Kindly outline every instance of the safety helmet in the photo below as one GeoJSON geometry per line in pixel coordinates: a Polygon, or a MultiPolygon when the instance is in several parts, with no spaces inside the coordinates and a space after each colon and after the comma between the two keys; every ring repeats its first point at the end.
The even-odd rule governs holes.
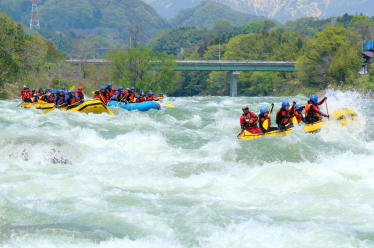
{"type": "Polygon", "coordinates": [[[39,91],[43,91],[43,88],[39,88],[39,91]]]}
{"type": "Polygon", "coordinates": [[[122,87],[119,87],[118,90],[121,91],[125,88],[122,87]]]}
{"type": "Polygon", "coordinates": [[[48,94],[44,95],[48,98],[50,97],[50,94],[46,93],[48,94]]]}
{"type": "Polygon", "coordinates": [[[57,92],[54,90],[52,90],[51,93],[54,94],[57,92]]]}
{"type": "Polygon", "coordinates": [[[260,111],[261,116],[262,115],[268,112],[268,109],[266,108],[261,108],[260,111]]]}
{"type": "Polygon", "coordinates": [[[298,103],[295,107],[296,110],[299,110],[303,108],[303,106],[299,104],[298,103]]]}
{"type": "Polygon", "coordinates": [[[282,104],[282,108],[285,108],[290,106],[289,102],[287,101],[283,101],[282,104]]]}
{"type": "Polygon", "coordinates": [[[50,91],[51,89],[50,88],[46,88],[46,91],[50,91]]]}
{"type": "Polygon", "coordinates": [[[317,95],[313,95],[310,97],[310,101],[315,104],[317,104],[318,100],[318,96],[317,95]]]}
{"type": "Polygon", "coordinates": [[[33,93],[35,91],[37,90],[34,88],[32,88],[33,93]]]}
{"type": "Polygon", "coordinates": [[[107,88],[105,86],[101,86],[100,89],[101,90],[105,90],[107,88]]]}
{"type": "Polygon", "coordinates": [[[72,94],[76,93],[76,90],[71,90],[71,93],[74,93],[72,94]]]}
{"type": "Polygon", "coordinates": [[[34,96],[39,97],[39,93],[35,93],[37,94],[34,96]]]}
{"type": "Polygon", "coordinates": [[[80,91],[84,90],[83,89],[82,85],[81,87],[80,85],[77,89],[80,91]]]}
{"type": "Polygon", "coordinates": [[[154,93],[152,92],[147,93],[150,95],[154,95],[154,93]]]}
{"type": "Polygon", "coordinates": [[[112,85],[113,84],[109,83],[108,82],[107,87],[112,87],[112,85]]]}
{"type": "Polygon", "coordinates": [[[129,89],[133,90],[137,89],[133,86],[129,89]]]}

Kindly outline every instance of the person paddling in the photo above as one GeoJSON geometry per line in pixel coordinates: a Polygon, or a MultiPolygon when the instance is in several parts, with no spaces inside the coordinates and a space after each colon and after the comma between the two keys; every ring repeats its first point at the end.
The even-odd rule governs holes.
{"type": "Polygon", "coordinates": [[[283,131],[288,130],[288,129],[293,127],[292,119],[290,119],[294,116],[291,109],[290,108],[290,103],[287,101],[283,101],[282,103],[282,107],[279,109],[278,110],[276,114],[276,122],[280,131],[283,131]]]}
{"type": "Polygon", "coordinates": [[[327,97],[325,97],[320,101],[318,101],[318,96],[316,95],[312,95],[310,98],[310,99],[305,107],[305,120],[307,124],[312,124],[321,120],[322,120],[322,116],[328,118],[329,118],[329,115],[323,113],[319,108],[319,106],[323,104],[327,99],[327,97]]]}
{"type": "Polygon", "coordinates": [[[261,129],[257,126],[258,121],[258,117],[254,112],[250,112],[248,106],[244,105],[242,108],[243,113],[240,118],[241,129],[243,133],[244,129],[253,134],[260,134],[262,133],[261,129]]]}
{"type": "Polygon", "coordinates": [[[258,115],[259,119],[259,126],[262,132],[264,133],[274,131],[279,129],[276,127],[271,127],[271,119],[269,110],[267,108],[263,108],[260,110],[260,114],[258,115]]]}

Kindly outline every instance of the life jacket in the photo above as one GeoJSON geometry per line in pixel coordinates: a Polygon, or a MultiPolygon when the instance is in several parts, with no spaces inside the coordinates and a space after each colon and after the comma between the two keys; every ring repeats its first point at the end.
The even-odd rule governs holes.
{"type": "Polygon", "coordinates": [[[153,101],[153,97],[151,96],[147,96],[146,99],[146,101],[153,101]]]}
{"type": "Polygon", "coordinates": [[[82,102],[84,99],[84,93],[82,92],[76,92],[76,96],[78,96],[82,102]]]}
{"type": "Polygon", "coordinates": [[[129,95],[127,99],[129,102],[133,102],[135,98],[135,94],[133,93],[129,95]]]}
{"type": "MultiPolygon", "coordinates": [[[[314,106],[312,103],[308,103],[305,107],[305,118],[318,117],[320,116],[320,114],[314,110],[314,108],[315,104],[314,106]]],[[[317,108],[319,107],[317,106],[316,106],[317,108]]]]}
{"type": "Polygon", "coordinates": [[[137,98],[136,102],[139,103],[144,102],[145,101],[145,97],[143,96],[139,96],[141,97],[137,98]]]}
{"type": "Polygon", "coordinates": [[[69,105],[72,105],[78,102],[78,98],[74,95],[70,95],[69,98],[69,105]]]}
{"type": "Polygon", "coordinates": [[[99,94],[99,98],[103,103],[107,103],[108,101],[108,95],[106,91],[105,92],[101,92],[100,90],[99,94]]]}
{"type": "Polygon", "coordinates": [[[265,116],[261,114],[257,117],[259,117],[259,124],[260,128],[263,128],[263,123],[266,122],[264,121],[268,119],[269,126],[271,126],[271,118],[269,117],[265,117],[265,116]]]}
{"type": "Polygon", "coordinates": [[[287,109],[280,108],[280,110],[279,108],[276,114],[276,122],[278,126],[282,125],[286,125],[290,122],[290,118],[285,118],[282,116],[282,112],[285,112],[288,117],[289,115],[289,111],[285,110],[287,109]]]}
{"type": "Polygon", "coordinates": [[[49,103],[53,103],[54,101],[54,96],[50,96],[49,98],[45,98],[45,101],[49,103]]]}
{"type": "Polygon", "coordinates": [[[300,113],[297,111],[295,111],[295,116],[299,124],[302,120],[303,118],[303,117],[302,113],[300,113]]]}
{"type": "MultiPolygon", "coordinates": [[[[243,112],[241,119],[248,119],[248,123],[245,123],[250,127],[257,127],[257,121],[256,123],[257,115],[255,113],[251,112],[247,113],[249,114],[244,114],[243,112]]],[[[241,122],[242,126],[244,123],[243,121],[243,123],[241,122]]]]}

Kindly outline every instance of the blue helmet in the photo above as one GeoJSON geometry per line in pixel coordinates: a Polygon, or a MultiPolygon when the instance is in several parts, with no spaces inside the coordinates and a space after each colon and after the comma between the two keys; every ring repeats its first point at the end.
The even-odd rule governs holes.
{"type": "Polygon", "coordinates": [[[125,88],[122,87],[119,87],[118,90],[121,91],[125,88]]]}
{"type": "Polygon", "coordinates": [[[133,90],[137,89],[133,86],[129,89],[133,90]]]}
{"type": "Polygon", "coordinates": [[[282,108],[285,108],[290,106],[289,102],[287,101],[283,101],[282,104],[282,108]]]}
{"type": "Polygon", "coordinates": [[[39,93],[35,93],[37,94],[34,96],[39,97],[39,93]]]}
{"type": "Polygon", "coordinates": [[[68,91],[64,91],[64,94],[68,94],[69,92],[68,91]]]}
{"type": "Polygon", "coordinates": [[[71,93],[76,93],[76,90],[71,90],[71,93]]]}
{"type": "Polygon", "coordinates": [[[46,91],[50,91],[51,89],[50,88],[46,88],[46,91]]]}
{"type": "Polygon", "coordinates": [[[262,115],[268,112],[268,109],[266,108],[261,108],[260,111],[261,116],[262,115]]]}
{"type": "Polygon", "coordinates": [[[316,95],[312,95],[310,98],[310,102],[311,102],[315,104],[319,103],[318,102],[318,96],[316,95]]]}
{"type": "Polygon", "coordinates": [[[36,89],[34,88],[32,88],[32,91],[36,91],[36,89]]]}
{"type": "Polygon", "coordinates": [[[150,95],[154,95],[154,93],[152,92],[147,93],[150,95]]]}
{"type": "Polygon", "coordinates": [[[49,94],[44,95],[48,98],[49,96],[50,98],[50,94],[49,94]]]}
{"type": "Polygon", "coordinates": [[[105,86],[101,86],[100,89],[101,90],[105,90],[107,88],[105,86]]]}
{"type": "Polygon", "coordinates": [[[108,82],[107,87],[112,87],[112,85],[113,84],[109,83],[108,82]]]}
{"type": "Polygon", "coordinates": [[[54,90],[52,90],[51,93],[54,94],[57,92],[54,90]]]}
{"type": "Polygon", "coordinates": [[[39,88],[39,91],[43,91],[43,88],[39,88]]]}
{"type": "Polygon", "coordinates": [[[303,108],[303,106],[299,104],[298,103],[295,107],[296,110],[299,110],[303,108]]]}

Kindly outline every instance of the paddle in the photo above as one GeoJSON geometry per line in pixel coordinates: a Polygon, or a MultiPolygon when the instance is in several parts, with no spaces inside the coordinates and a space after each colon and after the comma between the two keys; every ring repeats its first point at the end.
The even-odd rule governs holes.
{"type": "Polygon", "coordinates": [[[328,107],[327,100],[325,102],[327,114],[328,115],[328,119],[330,119],[329,115],[329,111],[328,107]]]}
{"type": "Polygon", "coordinates": [[[295,115],[292,119],[292,122],[294,126],[298,125],[299,124],[297,119],[295,115]]]}
{"type": "Polygon", "coordinates": [[[168,103],[164,103],[165,106],[169,108],[175,108],[176,106],[168,103]]]}
{"type": "Polygon", "coordinates": [[[76,87],[75,86],[74,84],[69,90],[70,93],[73,89],[74,91],[76,87]]]}
{"type": "Polygon", "coordinates": [[[265,130],[268,130],[269,126],[269,119],[272,112],[274,107],[274,103],[272,103],[272,104],[269,111],[268,116],[269,118],[266,119],[263,123],[263,125],[262,125],[265,130]]]}

